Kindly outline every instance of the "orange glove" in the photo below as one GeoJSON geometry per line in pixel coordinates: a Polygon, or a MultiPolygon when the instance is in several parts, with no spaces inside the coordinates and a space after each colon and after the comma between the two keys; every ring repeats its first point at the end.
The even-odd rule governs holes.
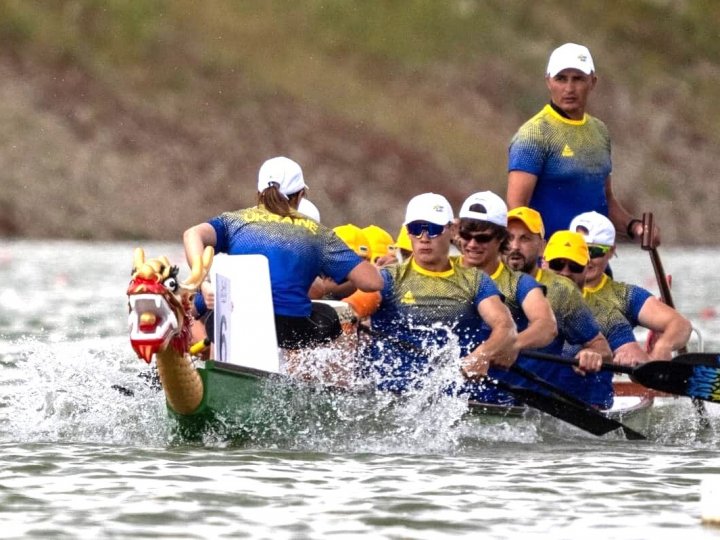
{"type": "Polygon", "coordinates": [[[342,300],[350,305],[360,319],[373,314],[377,310],[381,303],[381,296],[380,292],[365,292],[358,289],[356,292],[342,300]]]}

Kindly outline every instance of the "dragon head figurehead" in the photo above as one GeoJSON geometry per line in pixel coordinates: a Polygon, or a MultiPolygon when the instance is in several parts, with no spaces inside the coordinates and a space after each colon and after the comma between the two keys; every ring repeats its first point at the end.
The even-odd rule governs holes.
{"type": "MultiPolygon", "coordinates": [[[[129,321],[130,341],[138,356],[149,364],[154,354],[172,347],[179,355],[183,355],[188,351],[190,344],[190,313],[191,298],[196,288],[187,288],[178,282],[178,267],[171,265],[166,256],[145,260],[144,250],[137,248],[134,254],[134,262],[131,280],[127,290],[129,302],[129,321]]],[[[204,259],[203,277],[209,269],[213,257],[212,247],[207,247],[204,259]]]]}

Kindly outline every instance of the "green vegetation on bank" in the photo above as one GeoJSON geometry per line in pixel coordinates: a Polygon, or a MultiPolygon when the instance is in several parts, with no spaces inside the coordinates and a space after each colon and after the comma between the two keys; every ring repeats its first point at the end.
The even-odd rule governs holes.
{"type": "MultiPolygon", "coordinates": [[[[234,0],[55,0],[11,0],[0,4],[0,41],[28,50],[48,61],[75,63],[110,82],[130,76],[133,83],[154,89],[167,88],[180,92],[189,73],[220,77],[226,71],[240,70],[247,74],[246,80],[255,92],[279,92],[314,101],[319,106],[392,131],[411,133],[431,141],[435,123],[417,124],[415,103],[409,103],[401,118],[394,99],[385,99],[384,83],[401,78],[411,79],[416,72],[429,71],[441,78],[445,68],[454,73],[469,71],[482,78],[482,65],[502,62],[514,69],[538,75],[552,46],[567,39],[591,43],[601,75],[609,73],[638,96],[658,77],[671,73],[682,79],[693,94],[686,114],[700,123],[719,118],[720,100],[716,100],[717,61],[720,56],[720,10],[714,0],[683,2],[640,0],[526,2],[521,0],[422,0],[395,2],[388,0],[234,0]]],[[[538,102],[538,84],[503,93],[524,116],[533,112],[538,102]]]]}

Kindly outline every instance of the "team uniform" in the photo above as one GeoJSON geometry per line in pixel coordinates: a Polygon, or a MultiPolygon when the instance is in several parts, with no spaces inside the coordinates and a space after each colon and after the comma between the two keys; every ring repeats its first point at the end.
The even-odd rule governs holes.
{"type": "MultiPolygon", "coordinates": [[[[545,287],[547,297],[556,318],[558,333],[552,342],[538,351],[561,356],[566,346],[575,348],[577,352],[583,344],[589,342],[602,331],[591,310],[584,300],[581,292],[571,280],[547,269],[539,269],[535,279],[545,287]]],[[[550,383],[568,390],[573,390],[564,386],[575,374],[571,367],[545,361],[528,358],[523,358],[520,365],[524,368],[535,373],[550,383]]]]}
{"type": "MultiPolygon", "coordinates": [[[[511,270],[501,262],[495,272],[490,276],[505,299],[505,303],[509,310],[515,323],[518,332],[525,330],[528,326],[529,322],[522,308],[522,304],[529,293],[535,289],[541,289],[545,294],[545,287],[539,283],[531,276],[527,274],[511,270]]],[[[494,386],[472,383],[468,383],[465,387],[471,389],[470,394],[472,399],[488,403],[512,403],[513,399],[505,393],[497,390],[494,386]]],[[[490,378],[501,380],[513,385],[539,389],[534,384],[523,377],[501,369],[490,368],[488,374],[490,378]]],[[[533,370],[534,360],[520,355],[516,361],[517,365],[526,369],[533,370]]]]}
{"type": "Polygon", "coordinates": [[[542,110],[520,127],[510,142],[508,170],[526,172],[537,176],[537,182],[528,206],[536,210],[542,215],[547,239],[556,231],[567,229],[573,217],[587,211],[596,211],[603,215],[608,216],[608,205],[605,193],[605,181],[612,171],[610,138],[606,125],[595,117],[585,114],[583,120],[574,120],[563,117],[549,103],[542,110]]]}
{"type": "Polygon", "coordinates": [[[411,258],[403,263],[383,268],[381,272],[385,282],[381,295],[380,306],[371,317],[371,327],[379,335],[388,337],[375,340],[369,345],[367,351],[366,374],[374,380],[378,388],[399,392],[418,386],[433,369],[431,362],[432,350],[438,350],[448,344],[450,339],[455,338],[460,346],[460,355],[465,356],[483,342],[491,333],[478,313],[478,306],[484,299],[500,294],[491,278],[478,269],[463,267],[451,260],[451,268],[443,272],[434,272],[423,269],[411,258]]]}
{"type": "Polygon", "coordinates": [[[316,323],[307,319],[316,313],[307,292],[317,275],[325,275],[339,283],[345,280],[350,272],[362,261],[333,231],[314,220],[299,214],[294,218],[279,216],[260,206],[224,213],[208,221],[215,231],[217,239],[215,251],[232,255],[255,254],[263,255],[268,259],[274,312],[279,345],[297,349],[297,344],[306,345],[301,341],[305,334],[313,330],[316,323]],[[302,325],[299,334],[291,331],[288,337],[283,330],[289,325],[302,325]]]}
{"type": "Polygon", "coordinates": [[[649,291],[639,286],[616,281],[604,274],[598,286],[592,288],[586,287],[588,293],[595,295],[606,300],[616,306],[621,311],[632,326],[635,327],[639,325],[639,314],[644,304],[652,295],[649,291]]]}
{"type": "MultiPolygon", "coordinates": [[[[599,325],[602,333],[606,338],[612,351],[616,351],[620,346],[636,341],[632,326],[616,306],[601,296],[584,291],[583,296],[599,325]]],[[[592,405],[604,409],[612,408],[614,392],[612,383],[613,373],[609,371],[601,371],[582,376],[569,369],[561,378],[562,387],[575,396],[592,405]]],[[[566,345],[562,356],[574,357],[579,350],[578,346],[566,345]]]]}

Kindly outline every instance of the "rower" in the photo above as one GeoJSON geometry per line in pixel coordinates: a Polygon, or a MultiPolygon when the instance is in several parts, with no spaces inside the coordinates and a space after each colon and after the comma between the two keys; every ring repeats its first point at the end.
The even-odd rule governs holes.
{"type": "MultiPolygon", "coordinates": [[[[557,231],[550,238],[544,251],[543,269],[553,271],[572,280],[578,288],[583,291],[583,296],[596,319],[602,332],[606,338],[614,355],[613,362],[618,364],[631,365],[648,361],[647,355],[640,347],[635,338],[632,327],[617,306],[583,288],[585,283],[589,258],[588,249],[582,234],[570,231],[557,231]]],[[[612,382],[613,372],[605,371],[584,374],[569,371],[563,374],[561,387],[591,405],[604,409],[612,408],[614,394],[612,382]]],[[[567,347],[563,356],[574,356],[577,348],[567,347]]]]}
{"type": "Polygon", "coordinates": [[[297,208],[307,189],[301,168],[297,163],[285,157],[277,157],[266,161],[260,168],[257,180],[257,206],[225,213],[187,229],[183,237],[186,256],[192,271],[184,285],[189,288],[198,288],[203,280],[202,254],[205,246],[214,246],[216,252],[234,255],[250,254],[265,255],[269,264],[273,309],[278,345],[286,350],[313,347],[336,339],[342,332],[337,314],[333,308],[324,304],[311,301],[308,292],[315,278],[320,275],[329,276],[337,282],[348,280],[361,290],[376,291],[382,289],[383,281],[376,267],[354,253],[327,227],[298,212],[297,208]]]}
{"type": "Polygon", "coordinates": [[[454,212],[446,198],[436,193],[424,193],[411,199],[406,209],[405,224],[412,248],[412,255],[400,264],[386,266],[380,270],[386,284],[380,293],[357,292],[345,299],[353,308],[359,318],[371,316],[371,332],[379,336],[368,348],[365,371],[380,389],[400,392],[420,386],[434,367],[429,349],[433,346],[444,347],[454,335],[459,343],[464,373],[470,377],[484,376],[490,366],[506,368],[513,364],[517,355],[515,326],[495,284],[486,274],[473,267],[463,267],[449,257],[454,212]]]}
{"type": "MultiPolygon", "coordinates": [[[[457,243],[461,251],[458,261],[462,266],[479,268],[491,277],[503,295],[518,330],[516,345],[517,350],[543,348],[554,341],[558,332],[555,317],[550,304],[545,296],[545,287],[536,281],[531,275],[510,269],[502,261],[500,255],[506,248],[508,239],[507,222],[507,208],[504,201],[495,193],[485,191],[473,194],[465,200],[460,210],[457,243]]],[[[492,376],[518,386],[529,386],[527,379],[516,374],[491,370],[492,376]]],[[[497,402],[497,389],[488,387],[486,392],[472,398],[485,402],[497,402]]],[[[528,369],[537,362],[521,355],[518,360],[518,366],[528,369]]]]}
{"type": "Polygon", "coordinates": [[[637,285],[616,281],[607,275],[606,270],[610,260],[616,253],[614,226],[608,218],[596,212],[585,212],[575,217],[570,224],[570,229],[583,234],[588,245],[589,253],[585,286],[586,291],[615,305],[623,314],[633,327],[640,326],[654,332],[657,337],[648,355],[650,360],[669,360],[673,352],[683,349],[688,343],[692,330],[691,323],[676,310],[662,302],[645,289],[637,285]]]}
{"type": "MultiPolygon", "coordinates": [[[[508,212],[507,234],[507,247],[502,256],[504,263],[513,270],[529,274],[546,287],[546,295],[557,320],[558,335],[551,343],[539,351],[551,354],[560,355],[566,345],[580,347],[575,356],[583,371],[596,371],[601,361],[611,362],[612,358],[610,347],[590,309],[585,302],[579,289],[573,282],[551,271],[540,268],[539,264],[545,247],[544,234],[544,225],[541,215],[535,210],[528,207],[517,207],[508,212]]],[[[563,374],[571,369],[570,367],[527,358],[525,367],[559,386],[563,374]]]]}

